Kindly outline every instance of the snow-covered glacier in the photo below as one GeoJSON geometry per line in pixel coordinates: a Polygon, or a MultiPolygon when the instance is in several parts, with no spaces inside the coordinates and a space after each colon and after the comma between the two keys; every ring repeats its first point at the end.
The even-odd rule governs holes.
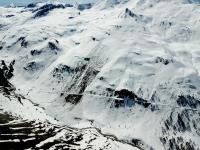
{"type": "Polygon", "coordinates": [[[200,10],[200,6],[198,0],[99,0],[92,3],[75,5],[56,2],[30,4],[25,7],[0,7],[0,128],[0,150],[14,149],[100,149],[125,150],[129,149],[154,150],[200,150],[200,144],[200,10]]]}

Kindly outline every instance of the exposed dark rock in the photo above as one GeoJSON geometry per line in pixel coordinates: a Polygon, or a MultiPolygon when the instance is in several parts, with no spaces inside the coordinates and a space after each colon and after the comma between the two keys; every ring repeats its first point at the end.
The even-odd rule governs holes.
{"type": "Polygon", "coordinates": [[[145,143],[143,143],[145,142],[139,139],[133,138],[131,141],[131,145],[132,145],[142,150],[146,149],[150,150],[154,150],[152,147],[145,143]]]}
{"type": "Polygon", "coordinates": [[[0,124],[1,122],[0,131],[0,139],[1,141],[0,146],[2,150],[19,149],[25,149],[29,148],[34,147],[39,143],[42,141],[46,140],[47,138],[52,137],[57,134],[56,133],[55,129],[58,127],[50,128],[46,129],[44,125],[40,123],[36,123],[31,121],[21,120],[20,119],[7,114],[0,114],[0,124]],[[16,121],[17,119],[17,123],[7,123],[11,121],[16,121]]]}
{"type": "Polygon", "coordinates": [[[115,91],[115,90],[111,88],[107,88],[105,89],[106,91],[106,96],[109,96],[107,97],[112,96],[113,96],[113,95],[115,91]]]}
{"type": "Polygon", "coordinates": [[[41,54],[42,52],[42,50],[31,50],[30,54],[33,56],[36,56],[41,54]]]}
{"type": "Polygon", "coordinates": [[[4,70],[2,69],[0,69],[0,86],[7,87],[11,86],[10,85],[7,79],[4,74],[4,70]]]}
{"type": "Polygon", "coordinates": [[[152,19],[152,18],[144,16],[140,14],[136,14],[129,9],[127,7],[125,10],[125,18],[130,17],[132,17],[135,21],[139,22],[138,21],[140,22],[147,23],[151,21],[152,19]]]}
{"type": "Polygon", "coordinates": [[[73,7],[73,5],[69,4],[65,4],[65,7],[73,7]]]}
{"type": "Polygon", "coordinates": [[[83,93],[84,92],[86,88],[89,84],[91,82],[91,78],[92,80],[99,72],[100,71],[92,70],[88,69],[84,75],[80,83],[79,84],[79,93],[83,93]]]}
{"type": "Polygon", "coordinates": [[[114,25],[115,28],[118,29],[122,28],[122,26],[120,25],[114,25]]]}
{"type": "Polygon", "coordinates": [[[161,57],[157,57],[155,61],[155,63],[163,63],[164,65],[168,65],[168,64],[173,62],[173,60],[171,60],[165,59],[161,57]]]}
{"type": "Polygon", "coordinates": [[[111,34],[108,32],[105,33],[110,36],[111,34]]]}
{"type": "Polygon", "coordinates": [[[123,105],[126,103],[126,105],[129,105],[130,102],[133,107],[134,103],[136,103],[140,105],[141,105],[146,108],[150,106],[152,104],[150,103],[146,100],[143,99],[139,97],[134,93],[131,91],[126,90],[128,89],[123,89],[119,91],[115,91],[114,94],[114,96],[118,96],[116,97],[124,99],[122,100],[116,100],[117,106],[119,106],[119,103],[123,105]],[[123,101],[121,102],[118,101],[123,101]]]}
{"type": "Polygon", "coordinates": [[[59,79],[61,79],[66,75],[64,75],[65,73],[72,74],[79,74],[83,71],[85,70],[86,66],[86,65],[79,66],[74,68],[70,66],[62,64],[59,64],[58,67],[56,67],[53,71],[53,77],[55,77],[59,79]]]}
{"type": "Polygon", "coordinates": [[[84,58],[85,61],[90,61],[90,58],[86,58],[88,57],[84,58]]]}
{"type": "Polygon", "coordinates": [[[2,67],[3,71],[7,71],[8,69],[8,68],[4,60],[1,60],[1,69],[2,67]]]}
{"type": "Polygon", "coordinates": [[[133,13],[130,9],[126,8],[125,10],[125,14],[126,16],[137,17],[137,15],[133,13]]]}
{"type": "Polygon", "coordinates": [[[155,102],[158,98],[157,99],[157,94],[155,90],[152,95],[150,100],[153,102],[155,102]]]}
{"type": "Polygon", "coordinates": [[[186,142],[185,149],[188,150],[195,150],[194,146],[190,143],[192,142],[186,142]]]}
{"type": "Polygon", "coordinates": [[[6,15],[6,18],[10,18],[16,15],[6,15]]]}
{"type": "Polygon", "coordinates": [[[26,8],[32,8],[36,7],[36,3],[31,3],[27,5],[26,8]]]}
{"type": "Polygon", "coordinates": [[[150,108],[152,112],[158,110],[160,110],[159,105],[153,104],[149,106],[151,107],[150,108]]]}
{"type": "MultiPolygon", "coordinates": [[[[111,135],[107,135],[102,133],[99,129],[95,128],[87,129],[82,129],[72,128],[65,126],[54,125],[47,122],[32,121],[28,120],[24,120],[20,118],[15,117],[5,113],[0,113],[0,141],[1,139],[0,146],[1,150],[22,150],[26,149],[37,150],[46,150],[50,149],[61,150],[91,150],[96,149],[96,145],[99,140],[105,139],[105,143],[102,145],[100,145],[98,149],[114,149],[110,147],[110,141],[117,145],[120,144],[128,144],[127,142],[118,140],[117,138],[111,135]],[[80,143],[84,143],[83,145],[80,143]]],[[[79,121],[81,118],[74,117],[79,121]]],[[[94,120],[87,120],[92,123],[94,120]]]]}
{"type": "Polygon", "coordinates": [[[73,19],[75,17],[68,17],[68,19],[73,19]]]}
{"type": "Polygon", "coordinates": [[[56,39],[55,40],[55,41],[58,45],[59,41],[56,39]]]}
{"type": "Polygon", "coordinates": [[[200,106],[200,100],[195,99],[193,96],[187,95],[185,96],[181,95],[183,96],[179,96],[177,100],[177,104],[182,107],[198,108],[196,107],[200,106]]]}
{"type": "Polygon", "coordinates": [[[168,139],[168,137],[164,137],[166,138],[160,138],[160,140],[163,144],[165,147],[165,149],[172,150],[194,150],[197,148],[193,147],[196,145],[191,141],[183,141],[185,140],[181,137],[172,137],[168,139]]]}
{"type": "Polygon", "coordinates": [[[24,66],[24,70],[31,71],[36,71],[43,66],[39,64],[33,61],[34,62],[31,62],[27,63],[25,67],[24,66]]]}
{"type": "Polygon", "coordinates": [[[128,97],[134,100],[135,99],[137,98],[137,94],[136,96],[132,91],[128,91],[127,89],[123,89],[119,91],[115,91],[115,96],[116,96],[120,98],[128,97]]]}
{"type": "Polygon", "coordinates": [[[166,21],[162,21],[160,24],[160,25],[164,30],[168,29],[172,26],[172,22],[166,21]]]}
{"type": "Polygon", "coordinates": [[[64,73],[73,74],[75,71],[75,69],[71,67],[66,65],[61,64],[53,70],[53,77],[55,77],[59,79],[62,79],[64,75],[64,73]]]}
{"type": "Polygon", "coordinates": [[[163,134],[160,138],[160,140],[166,149],[173,150],[192,150],[197,149],[196,144],[198,144],[193,142],[195,141],[189,140],[183,136],[184,137],[177,135],[182,135],[182,132],[188,133],[186,131],[190,132],[194,131],[198,132],[198,128],[199,116],[199,112],[194,111],[185,109],[186,110],[179,111],[181,110],[176,110],[172,112],[166,121],[164,121],[164,126],[162,129],[162,134],[163,134]],[[197,118],[195,119],[190,119],[192,118],[197,118]]]}
{"type": "Polygon", "coordinates": [[[0,24],[0,29],[6,26],[7,25],[0,24]]]}
{"type": "Polygon", "coordinates": [[[13,93],[15,94],[11,94],[13,95],[17,98],[18,96],[13,92],[15,91],[15,87],[9,82],[9,78],[10,79],[12,78],[14,74],[13,73],[14,69],[13,66],[15,62],[16,61],[12,61],[9,65],[8,67],[2,59],[0,66],[0,92],[6,97],[10,99],[11,92],[12,93],[13,93]]]}
{"type": "Polygon", "coordinates": [[[14,73],[14,67],[13,67],[15,63],[15,60],[14,60],[9,64],[8,69],[9,70],[5,73],[8,80],[12,78],[14,76],[13,71],[14,73]]]}
{"type": "Polygon", "coordinates": [[[189,88],[192,89],[197,89],[196,86],[192,85],[188,85],[189,88]]]}
{"type": "Polygon", "coordinates": [[[28,42],[24,40],[21,42],[21,47],[25,47],[26,48],[28,44],[28,42]]]}
{"type": "Polygon", "coordinates": [[[125,102],[121,100],[116,99],[114,103],[114,107],[116,108],[125,107],[125,102]]]}
{"type": "Polygon", "coordinates": [[[165,137],[160,137],[160,140],[165,146],[166,142],[167,142],[165,137]]]}
{"type": "Polygon", "coordinates": [[[87,87],[93,80],[99,72],[100,71],[93,69],[95,68],[89,67],[87,69],[87,65],[83,65],[79,70],[81,69],[81,71],[77,73],[76,78],[75,76],[75,80],[71,85],[68,90],[69,91],[74,90],[72,91],[76,91],[77,95],[73,94],[70,94],[65,97],[66,102],[68,102],[72,101],[74,105],[75,104],[79,103],[82,97],[82,95],[87,87]],[[80,76],[82,76],[81,80],[79,80],[80,76]]]}
{"type": "Polygon", "coordinates": [[[132,139],[132,141],[131,141],[133,145],[137,146],[141,147],[140,146],[142,143],[142,141],[138,139],[132,139]]]}
{"type": "Polygon", "coordinates": [[[104,79],[104,77],[100,77],[99,80],[103,81],[104,79]]]}
{"type": "Polygon", "coordinates": [[[82,11],[86,9],[88,9],[92,8],[92,4],[90,3],[86,4],[79,4],[78,7],[79,10],[82,11]]]}
{"type": "Polygon", "coordinates": [[[82,97],[82,95],[68,94],[70,95],[68,95],[65,97],[65,101],[68,103],[75,104],[79,103],[82,97]]]}
{"type": "Polygon", "coordinates": [[[64,9],[65,7],[65,6],[61,4],[56,5],[52,4],[48,4],[44,5],[37,9],[33,11],[33,13],[37,12],[36,13],[34,16],[34,18],[42,17],[45,16],[51,11],[55,9],[61,9],[59,8],[64,9]]]}
{"type": "Polygon", "coordinates": [[[13,76],[14,69],[13,66],[15,64],[15,60],[12,61],[9,65],[9,66],[6,65],[4,61],[5,60],[2,60],[0,66],[0,86],[7,87],[11,87],[11,85],[8,80],[12,78],[13,76]]]}
{"type": "Polygon", "coordinates": [[[16,43],[21,42],[21,47],[25,47],[25,49],[28,45],[28,40],[27,42],[25,37],[20,37],[16,42],[16,43]]]}
{"type": "Polygon", "coordinates": [[[178,128],[179,126],[178,130],[183,132],[187,130],[187,128],[185,124],[185,123],[179,113],[178,115],[177,122],[178,128]]]}
{"type": "Polygon", "coordinates": [[[70,32],[76,32],[78,30],[76,29],[70,29],[70,32]]]}
{"type": "Polygon", "coordinates": [[[80,45],[80,42],[75,42],[75,45],[80,45]]]}
{"type": "Polygon", "coordinates": [[[190,131],[191,129],[190,125],[189,114],[187,110],[183,110],[182,112],[177,114],[173,113],[171,113],[169,117],[165,122],[164,120],[165,128],[168,130],[172,129],[172,130],[180,132],[190,131]]]}
{"type": "Polygon", "coordinates": [[[52,42],[48,42],[48,45],[51,50],[59,50],[59,49],[56,44],[52,42]]]}
{"type": "Polygon", "coordinates": [[[171,150],[177,150],[178,149],[178,145],[176,143],[175,139],[173,138],[169,140],[169,146],[171,150]]]}

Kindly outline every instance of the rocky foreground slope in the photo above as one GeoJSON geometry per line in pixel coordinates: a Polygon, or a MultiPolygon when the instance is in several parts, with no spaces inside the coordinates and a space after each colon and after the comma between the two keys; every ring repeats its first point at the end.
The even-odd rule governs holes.
{"type": "Polygon", "coordinates": [[[21,150],[26,149],[34,150],[49,149],[64,149],[68,150],[77,149],[85,150],[102,149],[125,149],[136,150],[139,149],[133,146],[135,145],[128,144],[122,141],[117,140],[117,138],[110,135],[103,135],[97,130],[93,128],[78,129],[53,125],[49,123],[30,121],[17,118],[5,113],[1,113],[0,116],[0,145],[2,150],[21,149],[21,150]]]}
{"type": "MultiPolygon", "coordinates": [[[[200,148],[200,79],[199,75],[200,69],[200,42],[199,38],[200,32],[200,14],[198,1],[180,0],[102,0],[92,4],[87,4],[74,6],[69,4],[53,3],[40,3],[36,5],[32,4],[26,7],[0,8],[0,59],[2,60],[0,74],[0,86],[4,89],[0,99],[1,103],[0,108],[5,112],[10,112],[14,115],[33,120],[51,120],[53,125],[56,121],[60,126],[65,125],[81,130],[85,128],[95,128],[96,133],[100,129],[102,134],[115,136],[115,140],[131,144],[131,148],[163,150],[168,149],[195,150],[200,148]],[[9,102],[9,93],[14,97],[9,102]],[[4,93],[11,89],[12,92],[4,93]]],[[[116,149],[114,146],[106,149],[116,149]]],[[[102,141],[108,138],[103,136],[102,141]]]]}

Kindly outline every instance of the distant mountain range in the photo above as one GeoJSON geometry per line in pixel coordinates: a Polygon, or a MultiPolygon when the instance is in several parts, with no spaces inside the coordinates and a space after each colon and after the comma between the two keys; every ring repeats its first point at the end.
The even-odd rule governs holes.
{"type": "MultiPolygon", "coordinates": [[[[43,2],[47,1],[46,2],[50,0],[0,0],[0,6],[6,6],[12,4],[19,6],[23,6],[27,5],[31,3],[43,2]]],[[[56,0],[59,2],[63,2],[71,4],[76,3],[88,3],[92,2],[93,3],[97,0],[56,0]]]]}

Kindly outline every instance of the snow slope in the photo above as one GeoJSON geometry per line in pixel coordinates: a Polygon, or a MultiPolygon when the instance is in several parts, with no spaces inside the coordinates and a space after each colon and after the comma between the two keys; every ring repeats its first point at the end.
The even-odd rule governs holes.
{"type": "Polygon", "coordinates": [[[39,4],[31,8],[0,8],[0,59],[8,63],[15,60],[14,75],[10,81],[23,96],[45,108],[45,113],[57,119],[59,123],[79,128],[94,127],[101,129],[103,133],[115,135],[119,139],[123,140],[143,149],[198,149],[200,141],[199,109],[200,105],[200,80],[199,76],[200,68],[200,43],[199,39],[200,31],[199,21],[200,17],[199,5],[195,1],[175,0],[99,0],[90,9],[90,5],[84,5],[80,7],[73,7],[62,4],[39,4]],[[77,8],[86,8],[84,11],[77,8]]]}

